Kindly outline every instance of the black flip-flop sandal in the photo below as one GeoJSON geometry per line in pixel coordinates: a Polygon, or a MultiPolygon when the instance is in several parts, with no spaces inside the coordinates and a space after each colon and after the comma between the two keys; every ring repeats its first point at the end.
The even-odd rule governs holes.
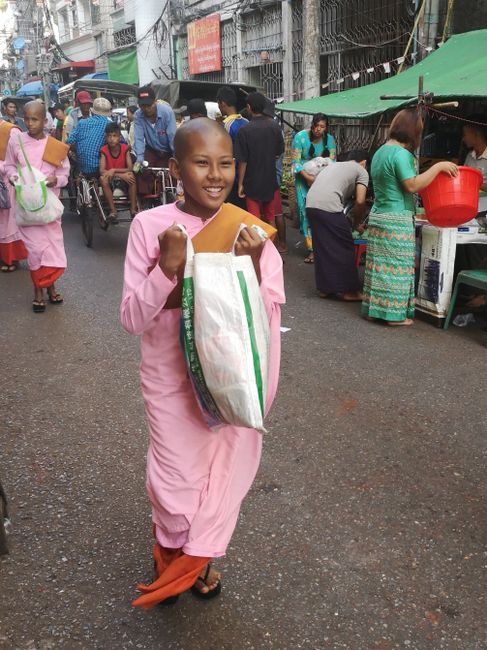
{"type": "Polygon", "coordinates": [[[49,302],[52,304],[57,305],[62,304],[64,300],[60,293],[55,293],[53,294],[49,294],[49,302]]]}
{"type": "MultiPolygon", "coordinates": [[[[210,600],[220,595],[222,588],[222,584],[219,579],[216,586],[212,589],[205,593],[200,591],[196,586],[191,587],[191,591],[194,596],[202,600],[210,600]]],[[[206,570],[204,577],[198,577],[196,582],[200,581],[206,586],[208,586],[206,582],[210,572],[211,564],[209,563],[206,570]]]]}
{"type": "Polygon", "coordinates": [[[14,264],[3,264],[0,270],[4,273],[9,273],[13,272],[17,270],[17,266],[14,264]]]}
{"type": "Polygon", "coordinates": [[[34,300],[32,303],[32,308],[34,313],[41,313],[45,312],[46,308],[46,305],[44,301],[34,300]]]}

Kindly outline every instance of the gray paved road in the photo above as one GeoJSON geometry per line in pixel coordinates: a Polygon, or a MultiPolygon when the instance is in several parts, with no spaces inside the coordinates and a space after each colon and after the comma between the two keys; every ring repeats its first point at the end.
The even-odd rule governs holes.
{"type": "Polygon", "coordinates": [[[446,334],[420,322],[411,330],[390,330],[360,320],[357,306],[320,300],[313,295],[312,269],[302,264],[302,250],[293,247],[286,261],[288,304],[284,310],[283,360],[280,393],[270,418],[261,469],[245,504],[228,555],[218,564],[224,574],[224,595],[216,602],[202,604],[186,594],[174,608],[135,612],[130,606],[138,580],[150,578],[150,513],[144,490],[144,468],[147,437],[137,377],[138,343],[122,331],[117,319],[126,228],[122,225],[107,234],[98,232],[93,251],[83,247],[78,223],[68,217],[65,230],[70,267],[60,285],[67,303],[36,316],[31,311],[28,272],[0,276],[1,353],[1,442],[0,473],[10,495],[14,527],[10,557],[0,563],[0,649],[189,650],[214,647],[220,650],[275,649],[353,650],[428,649],[474,650],[487,648],[485,572],[487,564],[485,367],[487,358],[481,330],[453,330],[446,334]]]}

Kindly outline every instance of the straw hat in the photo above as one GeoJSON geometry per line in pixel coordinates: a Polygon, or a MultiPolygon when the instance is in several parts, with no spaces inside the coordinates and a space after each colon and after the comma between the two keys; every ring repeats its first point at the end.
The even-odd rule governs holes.
{"type": "Polygon", "coordinates": [[[111,116],[112,110],[112,106],[109,100],[102,98],[96,98],[93,103],[92,113],[96,115],[100,115],[108,117],[111,116]]]}

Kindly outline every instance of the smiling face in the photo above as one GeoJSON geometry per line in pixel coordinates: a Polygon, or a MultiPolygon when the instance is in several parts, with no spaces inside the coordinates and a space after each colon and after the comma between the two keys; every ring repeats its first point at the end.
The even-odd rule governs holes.
{"type": "Polygon", "coordinates": [[[24,110],[24,122],[27,128],[27,130],[30,136],[37,139],[44,137],[44,128],[46,121],[46,115],[44,106],[41,103],[32,101],[25,105],[24,110]]]}
{"type": "MultiPolygon", "coordinates": [[[[185,200],[184,205],[185,211],[203,219],[213,216],[218,210],[232,189],[235,173],[232,142],[225,130],[218,125],[210,126],[203,123],[200,131],[196,128],[181,127],[179,142],[176,148],[176,157],[170,160],[171,173],[183,183],[185,200]],[[183,129],[190,132],[185,134],[183,129]]],[[[201,122],[207,118],[202,118],[197,122],[201,122]]]]}

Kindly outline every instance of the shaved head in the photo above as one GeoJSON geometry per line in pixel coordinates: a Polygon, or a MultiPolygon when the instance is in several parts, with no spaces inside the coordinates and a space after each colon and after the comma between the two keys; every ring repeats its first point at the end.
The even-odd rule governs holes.
{"type": "Polygon", "coordinates": [[[25,104],[24,109],[24,114],[29,113],[34,114],[38,116],[42,119],[46,119],[46,109],[44,103],[39,102],[34,100],[29,102],[25,104]]]}
{"type": "Polygon", "coordinates": [[[195,139],[212,139],[219,137],[224,140],[231,154],[233,149],[232,140],[224,127],[215,121],[205,117],[201,117],[186,122],[177,130],[174,142],[174,156],[179,161],[183,160],[194,143],[195,139]]]}

